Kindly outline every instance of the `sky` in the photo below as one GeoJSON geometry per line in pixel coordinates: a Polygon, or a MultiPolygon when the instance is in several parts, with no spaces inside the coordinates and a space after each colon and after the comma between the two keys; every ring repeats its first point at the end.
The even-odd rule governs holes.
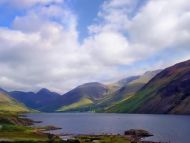
{"type": "Polygon", "coordinates": [[[189,0],[0,0],[0,87],[10,91],[16,90],[29,91],[36,91],[42,88],[47,88],[53,91],[64,93],[77,86],[87,82],[94,82],[111,83],[129,76],[141,74],[147,71],[162,69],[190,58],[190,9],[189,0]]]}

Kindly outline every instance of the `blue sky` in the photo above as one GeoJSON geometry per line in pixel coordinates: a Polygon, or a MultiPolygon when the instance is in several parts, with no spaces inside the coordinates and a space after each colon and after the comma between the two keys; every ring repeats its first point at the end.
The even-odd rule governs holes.
{"type": "Polygon", "coordinates": [[[19,10],[10,9],[10,7],[2,5],[0,7],[0,24],[1,26],[10,27],[11,25],[11,23],[14,19],[16,15],[20,15],[21,14],[19,10]]]}
{"type": "MultiPolygon", "coordinates": [[[[72,12],[76,14],[78,18],[77,17],[78,23],[77,28],[79,31],[80,36],[79,37],[81,41],[86,37],[88,36],[88,26],[98,21],[98,13],[104,1],[102,0],[91,0],[93,1],[87,0],[65,0],[64,5],[62,6],[63,8],[68,7],[72,12]]],[[[25,9],[21,9],[15,8],[12,6],[5,4],[1,5],[0,6],[0,26],[9,27],[11,28],[13,20],[14,20],[16,16],[19,16],[26,15],[24,14],[28,11],[25,9]]],[[[130,15],[132,17],[134,16],[139,9],[139,8],[143,6],[146,2],[145,0],[137,0],[137,4],[136,6],[130,15]]]]}
{"type": "Polygon", "coordinates": [[[94,22],[97,16],[98,10],[99,12],[100,7],[103,2],[102,0],[66,0],[67,5],[71,8],[74,13],[77,14],[78,18],[78,26],[80,37],[79,37],[82,42],[82,39],[88,35],[88,31],[87,27],[94,22]]]}
{"type": "MultiPolygon", "coordinates": [[[[80,37],[79,37],[82,42],[83,38],[87,36],[88,34],[88,26],[94,22],[97,16],[98,10],[99,12],[100,7],[103,2],[103,0],[91,0],[93,1],[85,0],[65,0],[63,7],[68,7],[74,13],[78,16],[78,25],[77,27],[79,31],[80,37]]],[[[5,4],[1,5],[0,6],[0,26],[9,27],[11,28],[13,20],[14,20],[16,16],[20,16],[24,15],[27,11],[26,9],[21,9],[15,8],[9,5],[5,4]]]]}
{"type": "Polygon", "coordinates": [[[189,59],[190,55],[190,26],[190,15],[189,17],[190,8],[188,0],[162,0],[158,1],[150,0],[51,0],[47,1],[41,0],[1,0],[0,5],[0,68],[4,70],[0,70],[0,86],[8,90],[37,90],[44,87],[60,92],[65,92],[74,87],[83,83],[96,81],[106,83],[112,83],[120,79],[133,75],[141,74],[149,70],[154,70],[167,67],[181,61],[189,59]]]}

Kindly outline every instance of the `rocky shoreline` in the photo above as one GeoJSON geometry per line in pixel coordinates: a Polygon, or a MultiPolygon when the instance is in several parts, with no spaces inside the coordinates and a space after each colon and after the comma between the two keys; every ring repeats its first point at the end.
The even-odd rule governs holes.
{"type": "MultiPolygon", "coordinates": [[[[51,138],[54,138],[54,136],[58,137],[65,143],[82,143],[95,142],[101,141],[108,138],[117,140],[118,139],[122,139],[128,141],[130,142],[128,143],[166,143],[168,142],[163,142],[147,141],[141,140],[147,137],[154,136],[153,134],[145,130],[141,129],[131,129],[126,131],[125,131],[123,135],[117,134],[118,135],[108,134],[102,134],[98,135],[86,134],[85,135],[79,134],[58,134],[48,133],[51,138]]],[[[62,129],[62,128],[57,127],[50,125],[42,127],[39,128],[42,133],[44,133],[44,131],[47,135],[47,131],[52,131],[62,129]]],[[[41,123],[41,121],[33,121],[32,120],[33,124],[37,123],[41,123]]],[[[25,117],[26,120],[31,120],[29,119],[25,117]]]]}
{"type": "MultiPolygon", "coordinates": [[[[124,135],[111,135],[105,134],[103,135],[75,135],[65,136],[69,139],[66,141],[78,141],[80,143],[86,143],[95,142],[100,143],[98,142],[111,143],[116,143],[118,141],[119,143],[119,141],[123,143],[166,143],[168,142],[163,142],[147,141],[140,140],[138,141],[134,141],[134,139],[124,135]]],[[[63,135],[63,139],[65,139],[64,137],[63,135]]]]}
{"type": "Polygon", "coordinates": [[[132,130],[125,131],[123,135],[119,134],[116,135],[112,134],[98,134],[100,135],[94,134],[57,134],[62,140],[70,142],[77,141],[79,143],[83,143],[96,142],[100,143],[98,142],[112,143],[116,143],[113,141],[118,140],[122,141],[120,140],[126,141],[126,143],[167,143],[169,142],[164,142],[148,141],[142,140],[145,139],[147,137],[154,136],[154,135],[147,131],[140,129],[130,129],[132,130]],[[106,142],[105,140],[109,141],[108,140],[110,139],[111,142],[106,142]]]}
{"type": "MultiPolygon", "coordinates": [[[[62,129],[61,128],[53,126],[52,125],[40,127],[38,126],[34,126],[34,124],[39,123],[41,123],[41,121],[34,121],[30,119],[25,115],[21,114],[13,114],[9,115],[6,115],[0,116],[0,123],[4,124],[21,128],[25,128],[24,129],[21,133],[20,131],[7,132],[5,135],[6,132],[1,132],[2,137],[4,137],[2,141],[1,135],[0,138],[0,142],[17,142],[18,140],[22,142],[24,141],[27,142],[32,142],[36,143],[38,142],[65,143],[102,143],[100,142],[109,143],[118,143],[116,142],[125,143],[160,143],[162,142],[147,141],[143,141],[142,138],[148,137],[154,135],[147,131],[140,129],[132,129],[124,132],[123,136],[119,134],[117,135],[108,134],[94,135],[88,134],[90,135],[84,135],[64,134],[55,134],[51,131],[62,129]],[[25,138],[24,134],[26,133],[29,132],[30,134],[29,138],[25,138]],[[15,138],[11,139],[10,136],[21,136],[19,139],[15,138]],[[6,138],[6,134],[10,134],[9,137],[6,138]],[[23,136],[22,138],[22,133],[23,132],[23,136]]],[[[27,134],[26,134],[27,137],[29,135],[27,134]]]]}

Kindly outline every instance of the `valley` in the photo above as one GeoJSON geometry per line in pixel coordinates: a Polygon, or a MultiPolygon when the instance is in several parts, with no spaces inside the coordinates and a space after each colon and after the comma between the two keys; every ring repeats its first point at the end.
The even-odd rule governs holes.
{"type": "MultiPolygon", "coordinates": [[[[15,101],[17,100],[21,105],[40,112],[93,112],[126,113],[136,113],[169,114],[190,114],[189,108],[190,102],[189,103],[190,88],[189,84],[190,80],[190,64],[189,60],[184,62],[180,63],[162,70],[149,71],[141,75],[128,77],[118,81],[118,82],[108,84],[104,84],[96,82],[86,83],[75,88],[69,91],[62,95],[44,88],[35,93],[36,92],[32,92],[14,91],[8,92],[2,89],[2,92],[5,93],[14,100],[13,105],[19,108],[15,101]]],[[[2,101],[1,108],[8,108],[2,101]]],[[[6,97],[1,96],[2,100],[6,97]]]]}
{"type": "MultiPolygon", "coordinates": [[[[131,139],[121,134],[123,133],[116,130],[121,129],[120,123],[127,121],[128,120],[127,124],[133,115],[127,114],[102,114],[105,113],[139,113],[143,116],[138,119],[142,119],[145,115],[147,119],[151,119],[150,114],[178,114],[189,115],[190,113],[189,107],[190,103],[189,99],[190,83],[190,61],[188,60],[174,65],[162,70],[150,71],[138,76],[132,76],[118,81],[118,82],[105,85],[97,82],[88,83],[81,85],[62,95],[44,88],[37,92],[9,91],[2,89],[0,91],[0,141],[9,142],[47,142],[51,141],[56,142],[64,142],[59,133],[58,135],[59,130],[65,133],[73,134],[74,139],[64,141],[69,143],[73,141],[82,143],[86,143],[90,140],[97,140],[100,142],[110,143],[115,142],[131,142],[131,139]],[[68,132],[69,130],[78,126],[78,122],[82,123],[80,118],[88,124],[88,127],[93,128],[95,132],[96,127],[90,127],[94,124],[97,125],[97,133],[102,135],[95,135],[86,128],[85,135],[76,136],[76,134],[81,134],[83,129],[81,126],[78,133],[68,132]],[[101,127],[107,128],[107,124],[105,121],[101,126],[100,122],[95,123],[93,119],[104,121],[107,117],[109,121],[113,120],[117,128],[113,128],[116,132],[102,132],[98,130],[102,130],[101,127]],[[30,119],[20,116],[26,113],[31,113],[31,117],[26,114],[30,119]],[[70,125],[63,130],[58,128],[65,124],[70,125]],[[74,126],[66,120],[65,122],[63,118],[71,120],[74,126]],[[91,114],[84,114],[80,112],[91,112],[91,114]],[[55,124],[55,120],[59,123],[59,119],[61,119],[60,124],[55,124]],[[49,112],[49,114],[44,114],[41,112],[49,112]],[[60,129],[58,130],[54,132],[54,129],[60,129]],[[127,118],[122,121],[123,117],[127,118]],[[46,118],[49,121],[46,123],[46,118]],[[54,116],[58,118],[53,119],[54,116]],[[73,118],[76,122],[74,124],[73,118]],[[36,122],[34,121],[43,121],[41,122],[36,122]]],[[[136,126],[138,123],[134,121],[138,118],[136,117],[131,122],[136,125],[131,126],[131,128],[141,128],[146,129],[147,126],[136,126]]],[[[162,117],[155,115],[155,119],[162,122],[162,117]]],[[[153,129],[157,123],[152,123],[154,126],[150,128],[147,128],[149,131],[153,129]]],[[[168,116],[168,118],[173,118],[178,122],[176,116],[168,116]]],[[[186,136],[179,138],[182,143],[186,136]]],[[[167,134],[167,138],[161,138],[165,140],[171,135],[167,134]]],[[[185,120],[190,116],[184,116],[185,120]]],[[[147,121],[141,124],[146,125],[147,121]]],[[[168,122],[165,118],[163,122],[168,122]]],[[[130,129],[128,124],[126,128],[130,129]]],[[[153,131],[158,132],[155,128],[153,131]]],[[[179,117],[183,119],[183,115],[179,117]]],[[[126,131],[124,127],[123,132],[126,131]]],[[[167,127],[171,129],[171,126],[167,127]]]]}

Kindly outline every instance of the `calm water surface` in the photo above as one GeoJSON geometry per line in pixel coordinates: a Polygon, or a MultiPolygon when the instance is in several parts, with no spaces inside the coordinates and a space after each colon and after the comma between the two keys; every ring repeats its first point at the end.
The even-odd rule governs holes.
{"type": "Polygon", "coordinates": [[[27,114],[28,117],[34,120],[43,122],[36,125],[52,125],[63,128],[56,133],[80,134],[99,134],[103,133],[112,134],[123,134],[124,131],[130,129],[144,129],[151,132],[156,136],[149,138],[150,140],[159,141],[169,141],[172,143],[190,143],[190,116],[163,115],[158,115],[136,114],[117,114],[97,113],[38,113],[34,114],[27,114]]]}

